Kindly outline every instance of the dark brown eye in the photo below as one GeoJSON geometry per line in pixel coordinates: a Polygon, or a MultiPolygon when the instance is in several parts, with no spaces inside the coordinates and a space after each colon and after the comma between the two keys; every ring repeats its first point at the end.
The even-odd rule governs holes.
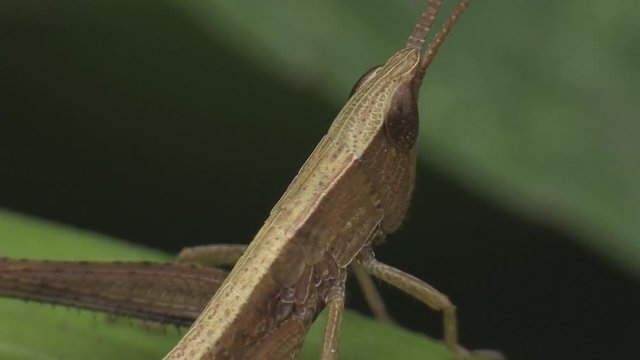
{"type": "Polygon", "coordinates": [[[378,69],[382,67],[382,65],[377,65],[366,71],[358,80],[353,87],[349,95],[349,98],[352,97],[355,92],[365,83],[372,78],[376,73],[378,69]]]}
{"type": "Polygon", "coordinates": [[[415,144],[417,139],[418,133],[419,120],[417,102],[417,97],[415,92],[410,85],[405,84],[401,86],[396,90],[389,107],[385,120],[385,126],[387,137],[399,148],[405,150],[410,150],[415,144]]]}

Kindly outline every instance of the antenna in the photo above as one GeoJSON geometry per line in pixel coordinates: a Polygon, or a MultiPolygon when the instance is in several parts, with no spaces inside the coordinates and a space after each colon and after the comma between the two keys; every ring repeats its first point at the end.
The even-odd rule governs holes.
{"type": "MultiPolygon", "coordinates": [[[[472,0],[460,0],[457,6],[453,11],[449,19],[438,32],[430,43],[428,49],[420,66],[421,71],[425,72],[428,67],[437,53],[440,47],[456,22],[470,2],[472,0]]],[[[432,1],[431,0],[425,13],[430,9],[432,1]]],[[[414,32],[414,35],[417,31],[417,28],[414,32]]],[[[432,22],[427,24],[430,26],[432,22]]]]}
{"type": "Polygon", "coordinates": [[[413,32],[409,37],[407,42],[406,47],[410,47],[422,50],[427,37],[430,30],[437,14],[442,4],[442,0],[429,0],[427,7],[421,15],[419,22],[417,23],[413,32]]]}

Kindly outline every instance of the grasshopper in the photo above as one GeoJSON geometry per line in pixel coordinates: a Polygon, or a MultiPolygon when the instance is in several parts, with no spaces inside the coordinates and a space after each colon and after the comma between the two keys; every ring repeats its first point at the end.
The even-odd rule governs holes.
{"type": "MultiPolygon", "coordinates": [[[[417,151],[418,115],[417,97],[426,70],[452,27],[471,0],[461,0],[449,19],[428,46],[425,55],[420,54],[442,1],[430,0],[404,49],[397,52],[383,65],[372,68],[356,83],[349,99],[337,116],[330,128],[305,163],[247,249],[243,251],[229,275],[187,333],[164,360],[209,359],[292,359],[297,357],[306,333],[319,312],[327,305],[328,313],[321,355],[322,360],[337,359],[341,321],[344,309],[345,285],[348,266],[380,279],[415,297],[429,306],[444,313],[444,341],[449,348],[462,357],[468,353],[458,343],[455,308],[448,298],[423,281],[374,259],[373,244],[399,227],[408,209],[414,184],[417,151]]],[[[205,259],[208,253],[217,253],[214,246],[187,250],[180,258],[205,259]]]]}
{"type": "MultiPolygon", "coordinates": [[[[135,264],[22,263],[11,259],[1,259],[0,264],[19,273],[24,265],[37,278],[52,270],[105,279],[135,289],[135,283],[151,278],[189,278],[197,286],[209,284],[204,296],[189,306],[172,306],[154,300],[153,290],[131,302],[117,293],[89,291],[84,298],[63,295],[83,292],[76,283],[51,280],[59,285],[48,294],[23,279],[15,284],[23,291],[0,291],[2,295],[32,298],[162,321],[189,322],[199,313],[195,322],[176,346],[166,355],[165,360],[208,359],[296,359],[309,327],[323,308],[328,307],[321,358],[325,360],[337,359],[341,321],[344,310],[345,286],[348,268],[354,271],[375,314],[382,319],[388,317],[369,276],[373,276],[409,294],[432,308],[443,312],[444,343],[462,359],[470,353],[459,345],[455,307],[447,297],[423,281],[375,259],[373,245],[399,227],[408,209],[414,184],[417,152],[418,116],[417,98],[426,70],[451,29],[471,0],[460,0],[449,19],[428,45],[423,56],[423,48],[442,1],[430,0],[406,45],[385,63],[366,72],[355,85],[348,100],[321,141],[305,163],[249,246],[211,245],[185,249],[178,257],[178,262],[204,262],[216,265],[235,265],[230,273],[183,265],[135,264]],[[126,269],[138,280],[119,280],[117,269],[126,269]],[[214,293],[212,297],[205,307],[205,299],[214,293]]],[[[173,285],[158,283],[159,291],[173,285]]]]}

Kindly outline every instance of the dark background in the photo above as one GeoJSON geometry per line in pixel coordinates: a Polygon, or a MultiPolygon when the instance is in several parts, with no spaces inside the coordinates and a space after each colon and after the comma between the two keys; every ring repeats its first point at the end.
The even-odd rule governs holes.
{"type": "MultiPolygon", "coordinates": [[[[50,7],[43,1],[32,7],[6,6],[0,16],[0,84],[0,207],[78,226],[174,253],[188,245],[224,242],[248,243],[327,127],[339,107],[258,67],[237,52],[210,38],[185,16],[163,4],[137,9],[119,5],[76,8],[64,3],[50,7]]],[[[500,349],[512,359],[634,359],[640,333],[638,329],[640,290],[637,279],[594,251],[587,250],[578,239],[551,226],[520,216],[443,172],[427,158],[420,162],[415,194],[406,225],[377,251],[379,259],[424,279],[449,295],[459,308],[462,342],[470,348],[485,347],[500,349]]],[[[402,325],[434,335],[440,334],[440,315],[427,311],[415,301],[383,286],[388,307],[402,325]]],[[[355,286],[348,292],[351,307],[367,312],[355,286]]]]}

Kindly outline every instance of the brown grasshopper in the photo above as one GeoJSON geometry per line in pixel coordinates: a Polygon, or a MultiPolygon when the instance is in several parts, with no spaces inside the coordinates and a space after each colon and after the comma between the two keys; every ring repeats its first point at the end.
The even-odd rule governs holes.
{"type": "MultiPolygon", "coordinates": [[[[455,308],[448,298],[423,281],[375,259],[372,247],[375,241],[396,230],[407,212],[414,184],[417,151],[418,123],[417,96],[426,70],[446,36],[470,0],[461,0],[448,21],[429,45],[423,58],[421,52],[442,0],[430,0],[405,47],[392,56],[385,64],[369,70],[355,85],[351,95],[325,135],[274,208],[263,226],[204,310],[186,334],[165,359],[170,360],[203,359],[291,359],[296,358],[308,329],[320,311],[328,305],[328,314],[321,355],[321,359],[337,359],[341,321],[344,309],[344,293],[347,267],[351,265],[402,290],[444,314],[444,339],[447,346],[460,356],[468,354],[458,343],[455,308]]],[[[208,252],[216,252],[214,247],[193,249],[190,258],[205,259],[208,252]]]]}
{"type": "MultiPolygon", "coordinates": [[[[30,269],[35,278],[51,275],[51,289],[42,289],[40,281],[16,280],[13,292],[0,290],[0,294],[49,301],[162,321],[187,322],[200,313],[192,327],[165,359],[295,359],[309,328],[323,307],[329,306],[321,359],[337,359],[341,320],[344,309],[344,290],[348,267],[355,272],[375,313],[383,319],[387,315],[369,276],[374,276],[417,298],[432,308],[443,312],[445,344],[461,358],[469,353],[458,344],[455,308],[448,298],[423,281],[374,259],[373,244],[399,227],[408,209],[414,182],[417,152],[418,122],[417,96],[426,70],[452,27],[471,0],[461,0],[444,26],[434,37],[423,57],[422,50],[442,0],[430,0],[405,48],[393,55],[385,64],[369,70],[355,85],[349,99],[323,138],[295,178],[249,246],[214,245],[185,249],[177,259],[182,262],[205,262],[216,265],[235,265],[228,276],[222,271],[184,265],[64,263],[44,262],[30,263],[0,258],[0,270],[5,266],[4,274],[30,269]],[[150,278],[182,278],[184,286],[201,287],[201,295],[188,304],[158,301],[153,290],[161,291],[176,285],[159,282],[145,294],[133,295],[137,284],[150,278]],[[123,298],[120,291],[112,292],[83,291],[79,283],[60,281],[55,275],[64,272],[67,279],[77,273],[80,279],[101,279],[128,286],[133,294],[128,298],[123,298]],[[204,301],[215,292],[206,306],[204,301]],[[117,277],[129,275],[127,281],[117,277]]],[[[177,297],[182,290],[174,288],[177,297]]]]}

